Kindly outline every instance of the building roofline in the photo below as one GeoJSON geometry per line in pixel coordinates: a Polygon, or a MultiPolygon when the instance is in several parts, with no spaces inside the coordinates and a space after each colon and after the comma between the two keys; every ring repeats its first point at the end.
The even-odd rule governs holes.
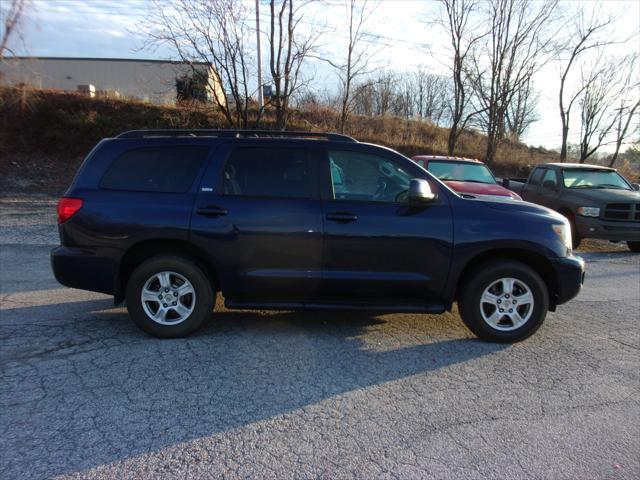
{"type": "Polygon", "coordinates": [[[5,58],[5,60],[59,60],[82,61],[92,61],[115,62],[127,62],[150,63],[175,64],[189,64],[205,66],[209,66],[210,62],[189,62],[174,60],[144,59],[117,58],[87,57],[53,57],[31,56],[10,56],[5,58]]]}

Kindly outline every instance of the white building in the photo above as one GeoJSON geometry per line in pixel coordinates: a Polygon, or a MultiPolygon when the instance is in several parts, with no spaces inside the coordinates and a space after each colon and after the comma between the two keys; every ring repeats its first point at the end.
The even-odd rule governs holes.
{"type": "Polygon", "coordinates": [[[94,89],[97,95],[102,94],[130,98],[134,98],[158,104],[173,104],[177,98],[177,85],[194,78],[194,74],[202,84],[199,92],[208,100],[212,100],[215,94],[222,95],[222,90],[215,78],[213,67],[206,63],[187,64],[183,62],[134,59],[49,57],[48,57],[6,57],[0,65],[0,79],[5,83],[14,85],[23,84],[36,88],[55,89],[66,91],[83,91],[92,95],[94,89]]]}

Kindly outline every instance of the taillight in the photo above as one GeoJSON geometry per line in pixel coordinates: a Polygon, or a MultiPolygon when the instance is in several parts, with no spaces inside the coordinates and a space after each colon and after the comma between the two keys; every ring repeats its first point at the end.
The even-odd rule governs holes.
{"type": "Polygon", "coordinates": [[[76,212],[80,210],[83,205],[83,199],[71,198],[64,197],[59,200],[57,208],[58,220],[58,225],[66,221],[72,217],[76,212]]]}

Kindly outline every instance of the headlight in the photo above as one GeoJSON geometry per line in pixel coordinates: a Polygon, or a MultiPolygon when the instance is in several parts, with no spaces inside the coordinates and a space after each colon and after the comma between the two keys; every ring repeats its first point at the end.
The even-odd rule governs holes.
{"type": "Polygon", "coordinates": [[[596,207],[580,207],[576,210],[579,215],[593,217],[599,217],[600,213],[600,208],[596,207]]]}
{"type": "Polygon", "coordinates": [[[571,229],[568,221],[566,221],[562,224],[556,224],[552,225],[554,231],[562,241],[567,249],[567,254],[570,254],[572,250],[572,242],[571,229]]]}

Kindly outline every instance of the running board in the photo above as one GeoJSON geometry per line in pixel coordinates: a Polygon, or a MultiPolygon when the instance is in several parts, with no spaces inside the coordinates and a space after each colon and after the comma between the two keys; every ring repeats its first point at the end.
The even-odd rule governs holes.
{"type": "Polygon", "coordinates": [[[443,304],[387,304],[353,303],[309,302],[299,301],[274,301],[266,302],[225,299],[225,307],[229,309],[272,310],[331,310],[354,311],[367,311],[381,313],[423,313],[436,314],[443,313],[446,309],[443,304]]]}

